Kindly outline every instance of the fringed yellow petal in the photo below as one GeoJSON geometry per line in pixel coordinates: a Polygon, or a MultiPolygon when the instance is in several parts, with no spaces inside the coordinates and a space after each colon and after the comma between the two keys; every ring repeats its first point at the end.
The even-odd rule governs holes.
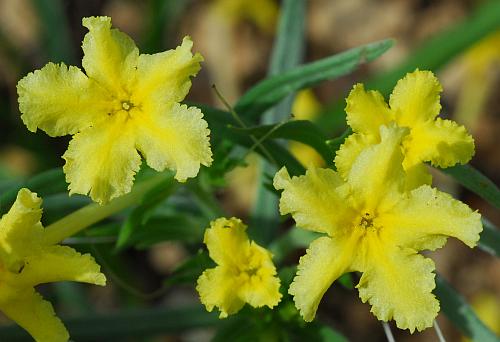
{"type": "Polygon", "coordinates": [[[354,162],[347,179],[357,201],[356,207],[372,215],[377,211],[385,211],[398,201],[405,186],[405,174],[402,167],[403,154],[400,146],[402,138],[407,134],[407,130],[394,126],[389,127],[380,126],[381,143],[370,146],[362,151],[354,162]]]}
{"type": "Polygon", "coordinates": [[[458,125],[455,121],[438,119],[431,121],[419,126],[413,128],[411,134],[404,143],[406,154],[404,165],[406,169],[420,162],[430,161],[434,166],[438,166],[444,168],[452,166],[458,163],[463,164],[468,163],[474,154],[474,140],[467,132],[464,126],[458,125]]]}
{"type": "Polygon", "coordinates": [[[348,199],[348,189],[339,174],[330,169],[313,168],[307,169],[305,176],[294,177],[290,178],[286,168],[282,168],[274,177],[274,187],[278,190],[283,190],[280,201],[280,212],[282,215],[291,214],[299,227],[310,230],[328,234],[331,236],[344,235],[349,224],[355,213],[345,203],[348,199]],[[335,215],[332,215],[332,208],[335,208],[335,215]]]}
{"type": "Polygon", "coordinates": [[[35,194],[26,189],[21,189],[18,193],[17,198],[10,210],[0,220],[0,310],[30,333],[36,341],[67,341],[69,336],[61,321],[57,318],[50,303],[46,301],[34,290],[34,286],[43,283],[70,280],[105,285],[105,279],[98,266],[90,255],[82,255],[68,246],[47,245],[43,237],[44,230],[40,222],[41,216],[41,199],[35,194]]]}
{"type": "Polygon", "coordinates": [[[237,266],[240,263],[244,262],[245,255],[244,250],[249,248],[249,241],[245,231],[247,227],[240,219],[234,217],[229,219],[221,218],[212,221],[209,228],[205,232],[204,237],[204,241],[209,251],[210,256],[218,265],[233,265],[237,266]]]}
{"type": "Polygon", "coordinates": [[[354,133],[349,135],[339,149],[336,154],[335,160],[335,165],[338,171],[342,178],[347,179],[348,174],[351,169],[354,162],[362,151],[368,147],[375,144],[380,142],[380,137],[372,134],[362,134],[354,133]]]}
{"type": "Polygon", "coordinates": [[[183,100],[187,94],[191,86],[191,82],[190,77],[195,76],[201,68],[199,63],[203,61],[203,57],[198,53],[193,56],[191,50],[193,43],[189,37],[185,37],[181,45],[175,49],[151,55],[142,53],[139,57],[137,71],[137,83],[135,91],[132,95],[132,101],[138,103],[143,103],[148,101],[159,102],[179,102],[183,100]]]}
{"type": "Polygon", "coordinates": [[[18,193],[16,200],[10,209],[8,213],[3,216],[0,221],[0,256],[3,262],[9,270],[16,272],[24,266],[20,259],[24,257],[26,254],[40,249],[42,238],[43,229],[40,222],[42,211],[40,207],[42,202],[41,198],[24,187],[18,193]]]}
{"type": "Polygon", "coordinates": [[[294,301],[296,306],[304,320],[309,322],[314,319],[318,306],[324,294],[334,281],[343,274],[350,271],[351,265],[355,251],[355,241],[358,237],[351,238],[351,241],[345,240],[338,241],[328,237],[321,237],[312,242],[305,255],[300,258],[297,273],[289,289],[289,293],[294,297],[294,301]]]}
{"type": "Polygon", "coordinates": [[[440,100],[440,95],[442,88],[438,80],[431,71],[422,71],[416,70],[415,72],[407,74],[403,79],[399,80],[390,97],[390,108],[394,111],[397,124],[406,127],[414,127],[420,124],[433,119],[438,115],[441,109],[440,100]]]}
{"type": "Polygon", "coordinates": [[[135,148],[135,139],[134,132],[126,121],[127,114],[122,111],[110,117],[104,122],[75,135],[71,141],[67,150],[63,157],[67,161],[63,169],[66,175],[66,179],[69,183],[70,194],[77,193],[85,195],[89,193],[93,200],[102,204],[107,202],[114,198],[129,192],[132,186],[135,173],[140,169],[141,159],[135,148]]]}
{"type": "Polygon", "coordinates": [[[20,282],[33,286],[44,283],[62,281],[75,281],[89,283],[104,286],[106,282],[106,278],[100,271],[100,267],[95,261],[93,257],[89,254],[82,255],[73,249],[67,246],[47,246],[39,253],[29,255],[25,259],[25,265],[19,276],[20,282]]]}
{"type": "Polygon", "coordinates": [[[392,114],[387,105],[382,95],[377,91],[365,91],[363,84],[356,84],[351,91],[346,101],[347,103],[346,109],[347,117],[347,122],[354,132],[366,134],[372,134],[378,137],[380,125],[388,125],[392,118],[392,114]]]}
{"type": "Polygon", "coordinates": [[[235,279],[233,273],[222,265],[214,268],[206,270],[203,273],[198,279],[196,289],[199,293],[201,302],[206,306],[207,311],[211,312],[215,306],[220,310],[219,318],[225,318],[229,315],[236,313],[244,306],[245,302],[239,298],[238,293],[235,288],[235,279]]]}
{"type": "Polygon", "coordinates": [[[144,109],[143,115],[138,115],[133,118],[133,123],[136,127],[138,148],[144,156],[149,166],[158,171],[162,171],[166,168],[176,170],[175,178],[183,183],[188,178],[194,177],[199,173],[200,164],[210,167],[212,160],[212,155],[210,147],[209,135],[210,131],[201,111],[197,108],[175,103],[171,105],[160,102],[144,109]]]}
{"type": "Polygon", "coordinates": [[[357,287],[361,298],[363,302],[369,302],[372,306],[371,311],[379,320],[386,321],[394,319],[398,328],[403,329],[409,329],[411,333],[416,329],[420,331],[431,326],[439,310],[439,302],[432,293],[435,286],[434,275],[434,265],[433,261],[418,254],[413,249],[400,249],[380,241],[375,237],[365,240],[368,250],[362,277],[357,287]]]}
{"type": "Polygon", "coordinates": [[[96,81],[108,91],[111,91],[116,97],[124,97],[131,92],[133,86],[136,80],[136,70],[138,63],[139,52],[134,42],[130,37],[116,29],[111,29],[111,18],[107,17],[89,17],[81,19],[83,24],[89,31],[85,36],[82,44],[82,48],[84,53],[82,64],[88,76],[96,81]]]}
{"type": "Polygon", "coordinates": [[[21,118],[30,131],[35,132],[39,128],[51,136],[59,136],[76,133],[92,125],[97,124],[106,118],[106,114],[110,112],[112,104],[99,87],[79,69],[73,66],[68,67],[62,63],[60,64],[49,63],[40,70],[32,72],[19,81],[17,86],[19,107],[22,114],[21,118]]]}
{"type": "Polygon", "coordinates": [[[0,295],[0,310],[7,316],[29,332],[32,337],[38,342],[65,342],[69,340],[69,335],[62,322],[56,316],[52,306],[49,302],[44,300],[39,294],[35,292],[33,288],[19,289],[7,297],[5,294],[0,295]]]}
{"type": "Polygon", "coordinates": [[[383,233],[397,245],[411,248],[418,251],[425,249],[433,250],[442,247],[447,237],[454,237],[461,240],[469,247],[473,247],[477,244],[482,227],[480,214],[471,210],[468,206],[447,194],[427,186],[421,186],[413,191],[389,212],[380,217],[380,222],[384,227],[383,233]]]}
{"type": "Polygon", "coordinates": [[[282,295],[279,291],[280,285],[280,281],[277,275],[276,269],[271,259],[271,255],[267,250],[252,242],[249,248],[248,253],[247,265],[246,269],[250,271],[245,275],[240,277],[241,286],[239,290],[239,297],[253,307],[260,307],[267,306],[271,308],[277,305],[281,299],[282,295]]]}

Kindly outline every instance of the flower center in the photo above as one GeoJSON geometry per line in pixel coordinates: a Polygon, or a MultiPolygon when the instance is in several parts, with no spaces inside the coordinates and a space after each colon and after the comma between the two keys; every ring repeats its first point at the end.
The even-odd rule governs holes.
{"type": "Polygon", "coordinates": [[[370,229],[374,229],[378,228],[374,226],[374,215],[367,212],[365,212],[361,217],[359,221],[358,226],[362,228],[367,230],[370,229]]]}
{"type": "Polygon", "coordinates": [[[134,105],[129,101],[123,101],[121,102],[122,108],[123,110],[128,111],[134,107],[134,105]]]}
{"type": "Polygon", "coordinates": [[[245,273],[250,277],[257,275],[258,269],[260,268],[256,267],[252,267],[254,268],[249,268],[245,270],[245,273]]]}
{"type": "Polygon", "coordinates": [[[239,266],[237,271],[239,276],[241,276],[245,279],[251,279],[256,276],[258,276],[259,270],[261,266],[262,265],[257,265],[254,263],[248,262],[243,265],[239,266]]]}
{"type": "Polygon", "coordinates": [[[360,226],[365,227],[363,228],[368,228],[373,226],[373,219],[366,217],[362,217],[360,222],[360,226]]]}

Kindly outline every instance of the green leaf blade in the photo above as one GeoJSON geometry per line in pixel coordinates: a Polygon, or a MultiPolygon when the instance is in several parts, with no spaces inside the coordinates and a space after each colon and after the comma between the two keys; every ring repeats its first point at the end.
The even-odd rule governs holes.
{"type": "Polygon", "coordinates": [[[446,315],[453,325],[466,336],[470,338],[474,341],[487,342],[498,342],[499,340],[492,331],[485,326],[477,316],[469,305],[461,295],[455,291],[447,281],[442,276],[436,275],[436,285],[435,294],[440,300],[442,312],[446,315]]]}
{"type": "Polygon", "coordinates": [[[232,128],[237,132],[242,134],[251,135],[259,139],[263,137],[270,139],[284,139],[297,141],[310,146],[316,150],[328,164],[332,164],[335,156],[330,148],[326,143],[327,137],[312,122],[305,120],[294,120],[280,124],[256,126],[243,129],[237,128],[232,128]]]}
{"type": "Polygon", "coordinates": [[[390,39],[380,41],[365,45],[348,50],[330,57],[319,60],[290,70],[264,80],[259,83],[242,96],[235,107],[235,111],[244,117],[255,120],[254,119],[288,95],[296,91],[313,86],[323,81],[336,79],[351,72],[364,62],[369,62],[379,57],[394,45],[394,41],[390,39]]]}
{"type": "Polygon", "coordinates": [[[500,257],[500,230],[496,227],[490,222],[484,218],[482,220],[483,226],[483,230],[480,235],[480,239],[478,245],[482,250],[496,257],[500,257]]]}
{"type": "Polygon", "coordinates": [[[498,209],[500,209],[500,189],[489,179],[479,171],[469,164],[465,165],[458,165],[444,169],[439,169],[440,171],[453,177],[455,180],[466,188],[475,193],[484,199],[498,209]]]}

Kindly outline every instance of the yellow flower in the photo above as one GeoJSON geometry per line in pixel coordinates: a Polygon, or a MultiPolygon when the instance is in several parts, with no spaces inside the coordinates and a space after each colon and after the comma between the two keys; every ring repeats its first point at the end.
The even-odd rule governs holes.
{"type": "Polygon", "coordinates": [[[402,167],[403,156],[400,145],[409,130],[392,125],[392,127],[380,126],[380,143],[365,148],[355,160],[345,180],[336,172],[330,169],[310,168],[304,176],[290,178],[286,169],[281,169],[274,178],[275,189],[283,189],[280,201],[280,211],[283,215],[291,213],[299,227],[326,234],[312,242],[305,255],[300,259],[297,274],[289,290],[294,297],[295,304],[307,322],[314,318],[322,296],[332,283],[344,273],[356,271],[363,273],[357,286],[362,301],[371,303],[371,310],[378,319],[385,321],[394,319],[400,329],[422,330],[431,325],[439,310],[439,303],[431,291],[435,286],[433,261],[417,253],[423,249],[434,250],[443,246],[448,236],[456,237],[472,248],[477,243],[482,227],[479,214],[473,211],[466,205],[425,184],[411,191],[405,191],[406,175],[402,167]]]}
{"type": "Polygon", "coordinates": [[[27,189],[20,189],[15,202],[9,212],[0,219],[0,310],[7,316],[16,322],[30,333],[36,341],[54,342],[59,341],[67,341],[69,336],[63,324],[55,315],[52,305],[46,301],[35,291],[34,287],[40,284],[61,281],[74,281],[90,283],[98,285],[105,285],[106,280],[104,275],[100,272],[100,267],[89,254],[82,255],[70,247],[50,244],[44,242],[44,229],[40,222],[42,211],[40,207],[42,200],[27,189]]]}
{"type": "Polygon", "coordinates": [[[212,160],[207,125],[199,108],[178,104],[186,97],[191,85],[190,77],[200,70],[201,55],[191,53],[192,42],[188,37],[184,38],[182,45],[173,50],[151,55],[140,54],[132,39],[116,29],[111,29],[111,19],[107,17],[83,18],[83,25],[89,29],[82,43],[84,55],[82,63],[86,74],[76,67],[50,63],[41,69],[27,75],[17,85],[22,122],[34,133],[38,127],[51,136],[74,135],[63,158],[67,161],[64,168],[71,193],[89,194],[95,202],[103,203],[130,191],[134,177],[141,164],[141,152],[149,166],[158,171],[168,168],[176,170],[176,179],[183,181],[198,174],[200,164],[209,166],[212,160]]]}
{"type": "Polygon", "coordinates": [[[228,23],[233,25],[243,20],[248,20],[252,22],[260,29],[268,33],[273,33],[275,28],[276,22],[278,15],[279,9],[275,1],[271,0],[215,0],[211,7],[215,14],[228,23]]]}
{"type": "Polygon", "coordinates": [[[455,117],[467,127],[472,130],[477,129],[477,125],[481,115],[485,112],[485,106],[488,100],[496,91],[495,83],[498,78],[498,72],[500,69],[500,37],[500,30],[497,30],[479,41],[464,53],[459,60],[459,72],[462,72],[459,91],[457,98],[455,117]]]}
{"type": "MultiPolygon", "coordinates": [[[[321,105],[310,88],[298,92],[293,103],[292,110],[295,119],[302,120],[312,120],[317,117],[321,108],[321,105]]],[[[320,154],[313,148],[305,144],[295,141],[291,141],[289,144],[290,151],[297,159],[300,163],[306,167],[313,166],[319,167],[324,165],[324,161],[320,154]]]]}
{"type": "MultiPolygon", "coordinates": [[[[471,300],[471,305],[481,321],[493,332],[498,336],[500,333],[500,297],[496,293],[484,291],[477,294],[471,300]]],[[[463,337],[461,342],[470,342],[473,341],[469,338],[463,337]]]]}
{"type": "Polygon", "coordinates": [[[337,153],[335,162],[341,175],[345,178],[354,162],[363,149],[380,141],[379,127],[394,121],[398,126],[409,128],[409,133],[403,140],[404,157],[403,166],[409,176],[407,187],[410,189],[425,183],[430,184],[431,178],[425,166],[422,162],[429,161],[434,165],[441,167],[449,167],[458,163],[465,164],[471,159],[474,153],[474,141],[464,128],[453,121],[436,118],[441,109],[440,100],[441,85],[431,71],[417,71],[407,74],[403,79],[399,80],[390,97],[389,107],[380,93],[376,91],[365,91],[364,86],[360,84],[356,84],[348,96],[346,110],[348,123],[354,132],[345,142],[337,153]]]}
{"type": "Polygon", "coordinates": [[[214,268],[205,270],[198,280],[197,287],[201,301],[210,312],[217,306],[220,311],[220,318],[224,318],[239,311],[247,303],[254,307],[267,306],[271,308],[277,305],[281,299],[281,295],[279,291],[280,281],[276,274],[276,270],[271,258],[271,254],[264,248],[249,240],[245,231],[247,227],[237,218],[220,218],[211,222],[211,226],[205,232],[204,241],[209,251],[210,257],[219,265],[214,268]]]}

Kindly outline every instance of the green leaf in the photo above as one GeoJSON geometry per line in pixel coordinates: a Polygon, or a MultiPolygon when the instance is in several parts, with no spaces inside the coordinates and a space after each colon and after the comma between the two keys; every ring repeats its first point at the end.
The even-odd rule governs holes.
{"type": "MultiPolygon", "coordinates": [[[[434,35],[410,52],[408,57],[404,62],[389,70],[378,74],[365,81],[366,89],[375,89],[388,96],[399,79],[405,76],[407,72],[412,72],[416,69],[437,71],[487,35],[500,28],[500,1],[492,0],[481,3],[479,7],[463,20],[434,35]]],[[[345,100],[342,98],[325,107],[317,121],[325,132],[334,132],[341,124],[345,125],[345,100]]]]}
{"type": "Polygon", "coordinates": [[[67,192],[44,196],[43,199],[43,205],[42,203],[43,210],[42,223],[46,226],[79,209],[87,205],[92,203],[89,197],[81,195],[75,195],[69,196],[67,192]]]}
{"type": "MultiPolygon", "coordinates": [[[[300,64],[303,58],[306,11],[306,1],[284,0],[281,5],[279,22],[268,71],[270,77],[292,70],[300,64]]],[[[278,197],[267,189],[266,179],[276,173],[279,166],[269,161],[264,160],[259,166],[259,182],[257,186],[257,196],[250,214],[250,226],[254,228],[249,233],[251,238],[264,245],[268,244],[274,237],[279,224],[278,197]]],[[[260,117],[260,124],[270,124],[289,119],[295,90],[293,90],[278,98],[274,103],[263,110],[270,109],[260,117]]],[[[247,117],[249,113],[238,110],[238,105],[245,101],[244,95],[237,104],[235,109],[242,117],[247,117]]],[[[255,98],[250,102],[256,105],[255,98]]],[[[250,120],[258,122],[257,117],[250,120]]]]}
{"type": "MultiPolygon", "coordinates": [[[[224,342],[228,341],[243,342],[264,341],[262,328],[252,316],[245,312],[249,309],[246,307],[236,315],[230,317],[222,321],[215,335],[212,340],[212,342],[224,342]]],[[[276,341],[276,339],[270,339],[270,341],[276,341]]]]}
{"type": "Polygon", "coordinates": [[[139,226],[133,230],[127,241],[127,246],[134,246],[139,249],[144,249],[158,243],[166,241],[181,241],[194,243],[202,241],[204,229],[207,225],[206,220],[196,217],[183,214],[174,215],[154,217],[150,218],[145,224],[139,226]]]}
{"type": "Polygon", "coordinates": [[[277,263],[281,263],[286,256],[291,252],[296,249],[301,248],[307,248],[311,242],[321,236],[322,234],[307,230],[298,228],[293,226],[292,228],[273,242],[269,247],[270,252],[273,254],[273,260],[277,263]]]}
{"type": "Polygon", "coordinates": [[[244,129],[240,128],[232,128],[237,132],[253,136],[259,139],[263,137],[271,139],[279,138],[297,141],[310,146],[316,150],[320,154],[327,164],[332,164],[335,156],[331,149],[326,142],[327,138],[312,122],[305,120],[294,120],[279,124],[257,126],[244,129]]]}
{"type": "Polygon", "coordinates": [[[48,54],[48,60],[55,62],[64,62],[67,64],[74,64],[75,58],[75,52],[73,49],[72,39],[69,28],[69,24],[67,21],[64,9],[63,1],[59,0],[31,0],[36,10],[42,25],[43,39],[44,43],[42,46],[45,48],[41,51],[46,51],[48,54]]]}
{"type": "Polygon", "coordinates": [[[439,170],[453,177],[455,180],[466,188],[480,196],[498,209],[500,209],[500,190],[495,184],[475,168],[468,164],[464,165],[459,165],[439,170]]]}
{"type": "MultiPolygon", "coordinates": [[[[215,313],[209,313],[200,305],[193,307],[178,308],[174,309],[168,308],[159,308],[144,310],[138,310],[94,315],[68,319],[63,320],[70,333],[72,341],[124,341],[134,337],[139,338],[149,337],[161,334],[172,333],[177,333],[194,329],[218,325],[220,321],[215,313]]],[[[5,326],[0,328],[0,341],[32,341],[32,339],[23,329],[18,326],[5,326]]]]}
{"type": "MultiPolygon", "coordinates": [[[[246,135],[238,134],[232,127],[238,126],[232,117],[230,113],[204,105],[196,104],[195,106],[201,109],[208,123],[213,136],[217,139],[219,137],[232,142],[237,145],[248,148],[248,149],[253,147],[254,143],[250,137],[246,135]]],[[[257,148],[255,151],[265,158],[266,154],[262,152],[262,147],[265,148],[269,153],[274,160],[268,160],[271,162],[276,161],[278,169],[279,168],[286,165],[288,170],[291,175],[299,175],[304,173],[305,169],[287,149],[273,141],[267,141],[260,144],[263,146],[257,148]]],[[[214,143],[221,143],[216,139],[214,143]]]]}
{"type": "Polygon", "coordinates": [[[252,88],[242,96],[235,107],[235,111],[244,117],[253,120],[288,95],[298,90],[311,87],[325,80],[332,80],[348,74],[357,68],[362,63],[372,61],[380,56],[393,46],[394,40],[383,40],[351,49],[346,51],[293,69],[262,81],[252,88]]]}
{"type": "Polygon", "coordinates": [[[351,273],[346,273],[339,277],[337,281],[344,287],[351,290],[354,289],[354,282],[351,273]]]}
{"type": "Polygon", "coordinates": [[[461,295],[455,291],[445,279],[438,275],[436,277],[436,288],[434,292],[439,299],[441,304],[441,310],[448,318],[454,326],[466,336],[470,338],[474,341],[483,342],[498,342],[499,340],[492,331],[485,326],[477,316],[469,305],[461,295]]]}
{"type": "Polygon", "coordinates": [[[169,197],[175,189],[177,183],[172,176],[148,192],[143,198],[140,204],[135,208],[132,211],[125,221],[122,228],[119,233],[115,248],[116,251],[120,251],[129,246],[130,246],[131,237],[134,231],[141,229],[145,225],[155,209],[169,197]]]}
{"type": "Polygon", "coordinates": [[[479,248],[496,257],[500,257],[500,230],[490,222],[484,218],[482,220],[483,226],[483,230],[480,235],[480,239],[478,244],[479,248]]]}
{"type": "Polygon", "coordinates": [[[22,188],[27,188],[36,193],[42,197],[67,191],[67,183],[66,185],[64,174],[61,168],[56,168],[44,172],[34,176],[28,180],[27,180],[5,192],[0,195],[0,214],[6,213],[14,202],[17,196],[18,191],[22,188]]]}
{"type": "Polygon", "coordinates": [[[142,43],[140,47],[141,53],[147,53],[151,54],[165,50],[165,45],[169,46],[178,43],[172,41],[176,36],[174,32],[175,27],[177,27],[179,19],[182,18],[182,13],[189,4],[189,1],[165,0],[152,0],[147,2],[147,20],[145,20],[145,27],[142,36],[142,43]]]}
{"type": "Polygon", "coordinates": [[[389,94],[398,80],[404,76],[407,72],[411,72],[418,68],[428,70],[438,70],[488,34],[500,28],[500,2],[496,0],[484,2],[469,16],[463,20],[435,35],[426,41],[419,47],[410,53],[408,58],[401,64],[390,71],[379,74],[367,82],[367,88],[372,89],[377,89],[385,95],[389,94]]]}
{"type": "Polygon", "coordinates": [[[177,267],[174,271],[165,281],[165,285],[171,286],[177,284],[191,284],[195,283],[201,274],[207,269],[212,268],[216,266],[215,262],[209,257],[208,253],[203,251],[199,251],[196,255],[190,258],[177,267]]]}
{"type": "Polygon", "coordinates": [[[321,341],[326,342],[348,342],[348,340],[342,335],[328,326],[321,326],[319,330],[320,338],[321,336],[321,341]]]}
{"type": "Polygon", "coordinates": [[[210,183],[209,172],[204,172],[208,169],[202,169],[196,178],[192,179],[186,183],[186,187],[193,196],[193,201],[204,215],[207,220],[213,220],[219,217],[224,216],[224,212],[220,206],[214,194],[215,192],[210,183]]]}
{"type": "Polygon", "coordinates": [[[337,151],[339,150],[341,146],[347,138],[353,132],[351,128],[349,126],[341,135],[335,138],[326,141],[326,143],[329,147],[331,151],[331,153],[335,156],[337,151]]]}

